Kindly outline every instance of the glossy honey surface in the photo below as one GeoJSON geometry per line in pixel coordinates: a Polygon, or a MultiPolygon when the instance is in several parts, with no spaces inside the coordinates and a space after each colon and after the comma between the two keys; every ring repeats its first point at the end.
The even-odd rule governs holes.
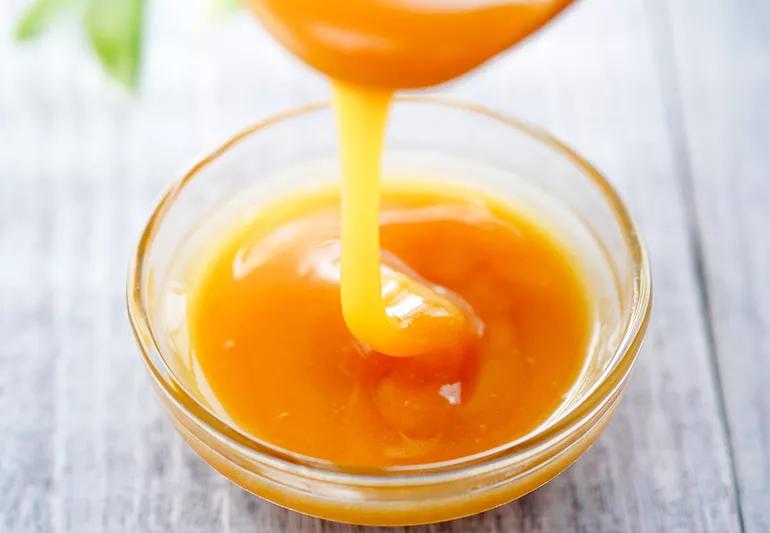
{"type": "Polygon", "coordinates": [[[337,192],[293,194],[264,209],[254,221],[221,236],[194,286],[188,318],[196,360],[217,400],[237,425],[256,437],[283,448],[343,465],[378,466],[435,462],[484,451],[523,435],[545,421],[561,403],[581,371],[592,326],[589,301],[580,278],[557,241],[507,205],[477,191],[412,183],[390,186],[384,191],[380,222],[383,253],[383,280],[390,269],[407,273],[425,285],[445,288],[472,308],[480,323],[478,335],[417,357],[389,357],[376,352],[356,339],[344,324],[340,302],[340,222],[337,192]]]}

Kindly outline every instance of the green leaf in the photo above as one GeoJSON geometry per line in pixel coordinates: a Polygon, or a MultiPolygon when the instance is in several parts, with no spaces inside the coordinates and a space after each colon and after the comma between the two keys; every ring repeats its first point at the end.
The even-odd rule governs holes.
{"type": "Polygon", "coordinates": [[[76,0],[35,0],[27,9],[23,14],[16,27],[14,36],[17,41],[23,41],[30,40],[38,36],[52,25],[53,21],[70,8],[74,8],[80,3],[76,0]]]}
{"type": "Polygon", "coordinates": [[[87,36],[94,51],[109,74],[128,88],[136,88],[138,81],[141,62],[144,0],[87,0],[85,15],[85,27],[87,36]]]}

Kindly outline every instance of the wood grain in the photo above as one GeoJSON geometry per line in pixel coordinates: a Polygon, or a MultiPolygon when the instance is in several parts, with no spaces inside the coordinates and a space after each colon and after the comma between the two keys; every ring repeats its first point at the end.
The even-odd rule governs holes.
{"type": "Polygon", "coordinates": [[[767,238],[770,216],[770,4],[762,0],[747,0],[739,3],[710,0],[689,0],[681,2],[658,2],[662,21],[659,38],[666,48],[660,56],[670,103],[669,121],[676,136],[675,143],[680,149],[684,185],[692,200],[691,217],[704,293],[704,311],[713,329],[712,343],[719,372],[744,524],[746,532],[770,532],[770,395],[766,394],[770,368],[770,248],[767,238]]]}
{"type": "MultiPolygon", "coordinates": [[[[194,157],[251,121],[284,108],[327,96],[324,84],[261,34],[245,16],[203,24],[183,0],[150,2],[150,43],[141,98],[132,98],[109,84],[66,30],[19,50],[0,38],[0,339],[0,532],[87,532],[104,531],[263,532],[370,531],[305,517],[264,503],[230,484],[198,459],[174,433],[154,397],[130,335],[123,305],[123,285],[128,254],[155,197],[194,157]]],[[[591,531],[739,531],[742,507],[747,531],[768,530],[768,403],[758,387],[768,376],[769,308],[763,294],[770,248],[753,246],[750,236],[762,235],[768,219],[768,151],[760,144],[768,138],[767,71],[758,67],[769,46],[756,21],[745,35],[737,28],[754,20],[750,14],[737,13],[731,0],[692,0],[669,4],[661,0],[585,0],[521,49],[444,91],[522,116],[546,127],[590,158],[619,187],[639,221],[653,259],[656,303],[648,339],[621,410],[597,444],[569,471],[532,495],[496,510],[461,521],[419,528],[414,531],[591,531]],[[736,56],[751,58],[755,68],[729,63],[736,56]],[[702,42],[712,25],[717,31],[703,55],[702,42]],[[736,138],[729,151],[721,150],[725,138],[736,138]],[[662,14],[671,25],[661,32],[662,14]]],[[[24,1],[0,0],[4,13],[17,13],[24,1]]],[[[761,0],[746,0],[758,19],[768,13],[761,0]]],[[[8,34],[12,16],[0,19],[0,37],[8,34]]]]}

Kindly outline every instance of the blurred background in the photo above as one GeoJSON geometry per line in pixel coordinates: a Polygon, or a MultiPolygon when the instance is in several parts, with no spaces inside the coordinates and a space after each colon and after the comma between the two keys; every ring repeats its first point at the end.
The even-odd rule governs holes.
{"type": "MultiPolygon", "coordinates": [[[[236,131],[277,111],[328,97],[325,81],[278,47],[245,12],[211,0],[147,0],[144,5],[140,75],[132,91],[133,71],[108,42],[101,42],[102,67],[79,18],[64,16],[36,38],[17,43],[18,24],[32,3],[24,0],[0,0],[0,497],[0,532],[181,531],[355,531],[291,513],[252,498],[209,469],[176,436],[155,400],[130,333],[124,305],[124,284],[128,259],[144,221],[162,189],[199,157],[236,131]]],[[[648,338],[620,412],[592,450],[565,474],[528,497],[494,511],[425,531],[770,531],[770,314],[770,3],[765,0],[582,0],[540,33],[477,72],[437,90],[513,114],[548,129],[595,164],[617,186],[640,225],[652,256],[656,302],[648,338]]],[[[139,3],[101,0],[99,10],[111,28],[110,9],[134,9],[139,3]]],[[[68,0],[46,0],[55,11],[68,0]]]]}

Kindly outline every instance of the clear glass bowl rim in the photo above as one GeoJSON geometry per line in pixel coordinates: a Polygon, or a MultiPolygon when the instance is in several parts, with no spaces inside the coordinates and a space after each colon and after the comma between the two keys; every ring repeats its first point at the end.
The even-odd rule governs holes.
{"type": "Polygon", "coordinates": [[[612,357],[613,363],[580,401],[552,424],[490,450],[444,462],[379,468],[349,468],[280,448],[249,435],[223,420],[189,393],[163,357],[143,299],[143,280],[147,254],[157,230],[174,201],[184,188],[200,171],[241,141],[276,124],[330,108],[330,103],[322,101],[301,106],[273,115],[242,130],[195,164],[178,180],[170,184],[160,198],[143,230],[129,265],[127,288],[127,308],[132,329],[151,377],[165,398],[203,427],[221,443],[251,459],[282,470],[294,471],[301,470],[303,475],[323,481],[356,486],[406,486],[453,480],[492,471],[499,466],[527,458],[532,453],[574,432],[598,410],[622,391],[634,364],[648,324],[652,301],[652,281],[648,254],[632,219],[618,194],[600,172],[568,146],[548,133],[517,118],[497,112],[480,105],[442,96],[426,95],[405,95],[394,98],[398,102],[439,106],[482,116],[512,128],[542,143],[569,160],[582,172],[603,195],[621,228],[632,259],[634,285],[630,316],[624,328],[622,339],[612,357]]]}

